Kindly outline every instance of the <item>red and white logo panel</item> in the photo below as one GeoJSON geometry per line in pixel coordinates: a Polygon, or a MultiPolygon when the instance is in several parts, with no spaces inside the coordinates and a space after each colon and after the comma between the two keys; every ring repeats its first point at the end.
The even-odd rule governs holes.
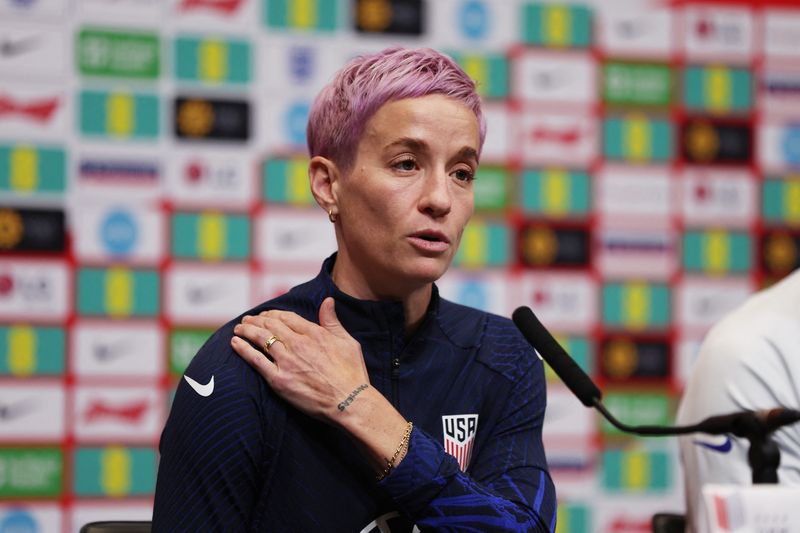
{"type": "Polygon", "coordinates": [[[158,437],[163,426],[163,417],[166,401],[162,393],[151,386],[127,387],[84,387],[80,386],[76,388],[73,408],[73,416],[75,435],[79,441],[101,442],[105,441],[154,442],[158,437]]]}
{"type": "Polygon", "coordinates": [[[538,317],[548,328],[566,333],[582,333],[589,330],[594,325],[597,318],[598,298],[598,285],[590,275],[581,273],[562,273],[536,272],[522,274],[517,290],[511,292],[511,297],[518,299],[512,307],[526,305],[532,308],[538,317]]]}
{"type": "Polygon", "coordinates": [[[38,319],[50,321],[64,321],[70,306],[69,289],[69,269],[65,261],[23,261],[22,260],[0,260],[0,319],[14,321],[25,319],[38,319]]]}
{"type": "Polygon", "coordinates": [[[733,8],[729,9],[718,7],[712,9],[702,6],[686,8],[684,21],[685,45],[685,50],[689,59],[722,59],[747,61],[753,56],[755,45],[753,31],[753,18],[750,10],[733,8]]]}
{"type": "Polygon", "coordinates": [[[463,414],[461,415],[448,415],[442,416],[444,444],[445,451],[457,459],[462,471],[466,471],[470,461],[478,425],[479,414],[463,414]]]}
{"type": "Polygon", "coordinates": [[[755,181],[751,173],[746,170],[727,169],[723,171],[694,168],[684,171],[681,182],[681,192],[684,223],[703,225],[723,225],[727,227],[748,227],[758,215],[758,193],[755,181]]]}
{"type": "Polygon", "coordinates": [[[256,199],[255,165],[238,151],[204,150],[200,151],[174,153],[169,160],[166,179],[167,193],[174,204],[180,206],[215,206],[248,207],[251,202],[256,199]]]}
{"type": "Polygon", "coordinates": [[[4,82],[0,90],[0,134],[5,138],[41,137],[54,140],[61,140],[66,136],[70,119],[69,114],[71,99],[69,92],[63,88],[57,88],[50,85],[15,84],[4,82]]]}
{"type": "Polygon", "coordinates": [[[524,110],[514,123],[515,128],[514,139],[519,149],[523,163],[532,165],[545,164],[566,164],[579,167],[588,167],[597,155],[598,145],[598,133],[597,122],[588,108],[573,114],[558,114],[532,108],[524,110]]]}
{"type": "Polygon", "coordinates": [[[237,28],[244,29],[250,25],[254,25],[258,19],[257,11],[258,3],[246,0],[170,0],[172,16],[178,18],[182,24],[189,25],[194,28],[200,28],[210,31],[219,31],[221,23],[237,28]]]}

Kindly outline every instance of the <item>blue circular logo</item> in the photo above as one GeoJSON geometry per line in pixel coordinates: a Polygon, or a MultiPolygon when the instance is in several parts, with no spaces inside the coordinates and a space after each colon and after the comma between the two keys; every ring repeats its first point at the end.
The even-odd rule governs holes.
{"type": "Polygon", "coordinates": [[[38,533],[39,529],[33,517],[26,511],[19,509],[15,509],[9,511],[0,523],[0,533],[38,533]]]}
{"type": "Polygon", "coordinates": [[[484,284],[477,280],[467,280],[461,284],[458,293],[458,302],[464,305],[478,309],[487,310],[489,302],[485,284],[484,284]]]}
{"type": "Polygon", "coordinates": [[[800,125],[791,125],[786,128],[782,144],[785,160],[792,166],[800,166],[800,125]]]}
{"type": "Polygon", "coordinates": [[[485,3],[478,0],[467,0],[462,3],[460,13],[460,22],[461,30],[465,37],[476,40],[484,38],[488,32],[489,28],[489,13],[485,3]]]}
{"type": "Polygon", "coordinates": [[[134,217],[127,211],[123,209],[116,209],[109,212],[101,224],[100,233],[100,237],[102,242],[111,255],[124,255],[130,253],[137,241],[138,233],[138,229],[134,217]]]}
{"type": "Polygon", "coordinates": [[[291,105],[285,115],[285,129],[287,137],[291,143],[301,145],[305,144],[306,138],[306,128],[309,111],[309,104],[305,102],[299,102],[291,105]]]}

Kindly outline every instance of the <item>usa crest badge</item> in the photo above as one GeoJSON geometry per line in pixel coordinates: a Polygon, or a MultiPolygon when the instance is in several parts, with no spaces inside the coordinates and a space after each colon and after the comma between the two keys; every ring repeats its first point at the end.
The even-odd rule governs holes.
{"type": "Polygon", "coordinates": [[[478,424],[478,414],[463,414],[459,415],[448,415],[442,416],[444,441],[444,447],[446,452],[457,459],[462,471],[465,471],[470,461],[478,424]]]}

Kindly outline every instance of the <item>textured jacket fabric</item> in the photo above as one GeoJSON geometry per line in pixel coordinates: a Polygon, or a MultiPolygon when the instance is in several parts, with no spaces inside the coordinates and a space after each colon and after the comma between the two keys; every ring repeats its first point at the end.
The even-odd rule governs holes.
{"type": "Polygon", "coordinates": [[[230,348],[230,340],[240,316],[220,328],[198,352],[183,375],[204,386],[213,380],[213,393],[202,397],[182,378],[160,441],[160,459],[153,520],[154,531],[364,532],[457,531],[554,531],[556,510],[555,490],[547,469],[541,437],[546,398],[542,363],[509,320],[440,299],[435,288],[429,309],[417,331],[406,341],[401,303],[357,300],[337,290],[330,275],[335,255],[328,259],[317,278],[245,313],[253,315],[268,309],[287,309],[318,324],[318,308],[325,297],[334,296],[337,315],[346,329],[361,345],[372,386],[378,389],[414,426],[407,455],[394,471],[379,483],[355,443],[344,431],[300,413],[272,392],[264,380],[230,348]],[[466,420],[471,420],[472,438],[461,450],[466,469],[462,471],[456,458],[444,451],[445,437],[465,438],[466,420]]]}

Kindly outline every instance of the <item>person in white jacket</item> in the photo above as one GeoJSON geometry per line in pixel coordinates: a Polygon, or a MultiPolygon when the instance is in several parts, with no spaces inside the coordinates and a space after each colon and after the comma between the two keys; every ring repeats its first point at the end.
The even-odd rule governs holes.
{"type": "MultiPolygon", "coordinates": [[[[751,296],[748,300],[717,323],[708,333],[702,344],[678,410],[677,424],[692,424],[710,416],[746,410],[757,410],[781,407],[800,409],[800,268],[774,285],[751,296]]],[[[750,485],[752,477],[747,458],[749,442],[746,438],[693,434],[680,437],[680,451],[684,474],[687,511],[687,531],[701,533],[708,531],[709,526],[702,498],[702,487],[709,483],[750,485]]],[[[800,423],[778,429],[772,436],[780,450],[779,483],[800,485],[800,423]]]]}

